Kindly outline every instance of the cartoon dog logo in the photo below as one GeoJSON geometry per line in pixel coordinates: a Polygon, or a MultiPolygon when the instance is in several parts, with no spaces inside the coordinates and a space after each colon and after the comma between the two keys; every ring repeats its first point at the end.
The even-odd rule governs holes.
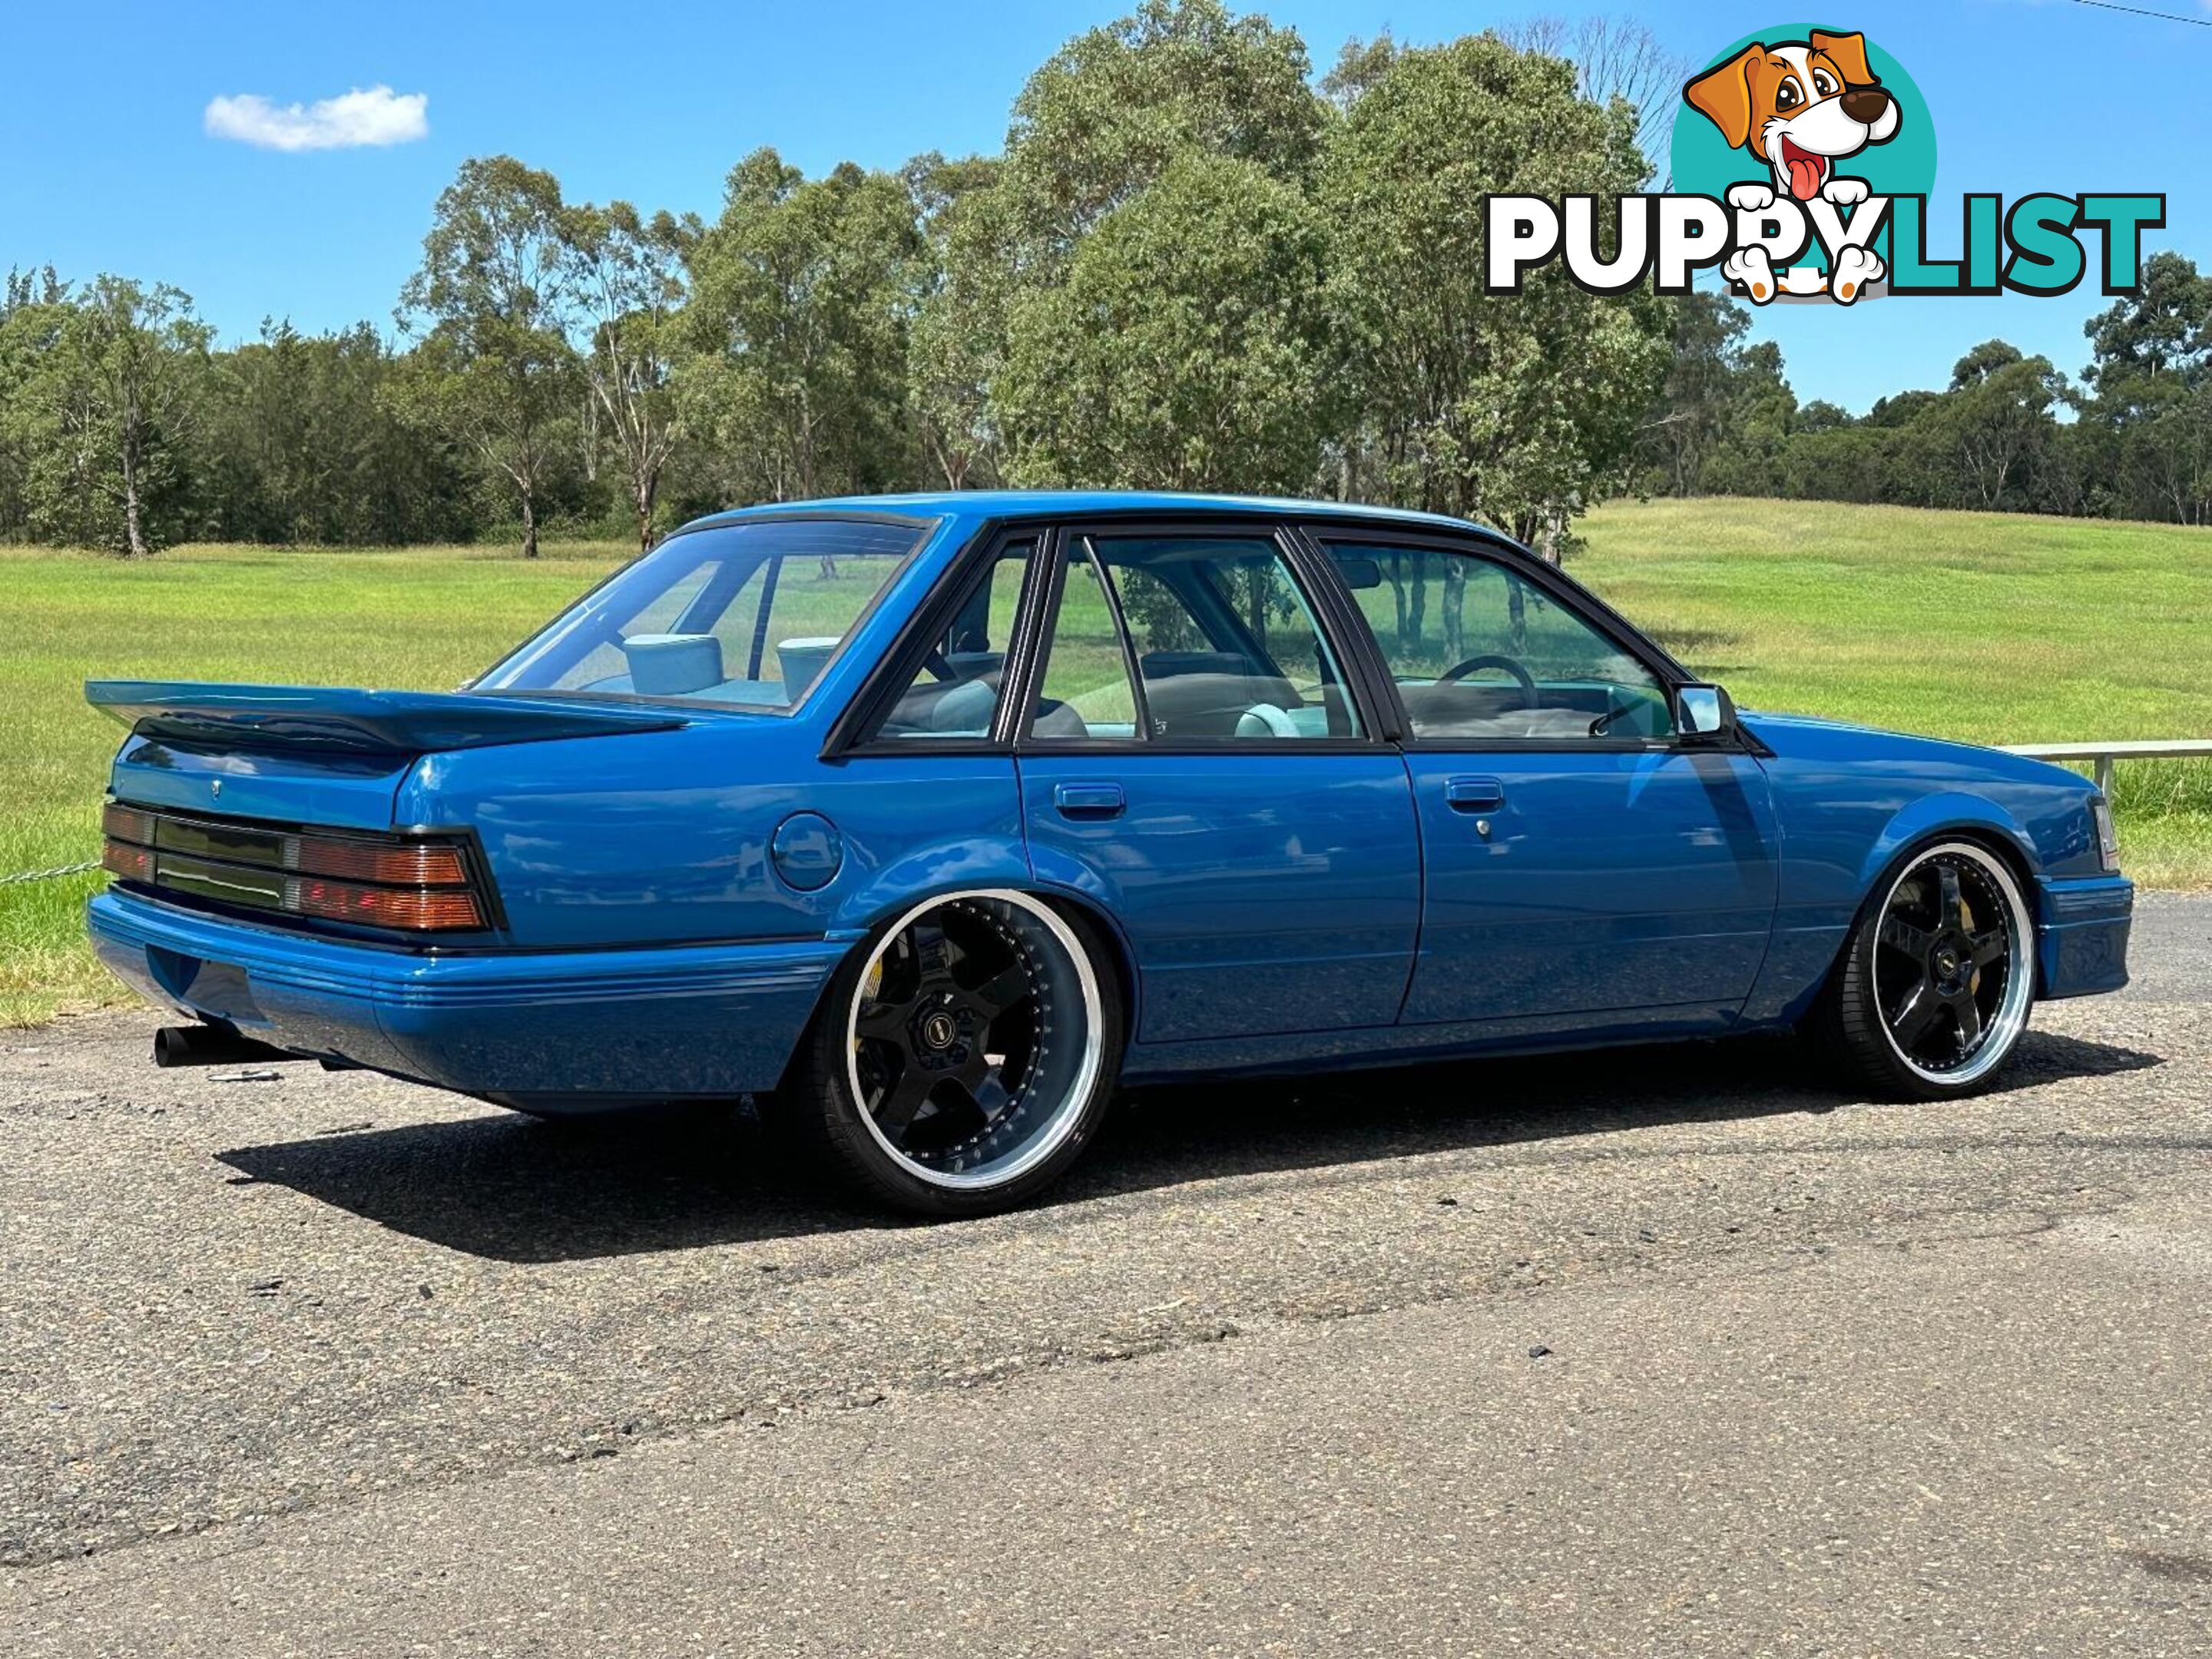
{"type": "MultiPolygon", "coordinates": [[[[1688,81],[1684,100],[1717,126],[1731,149],[1744,149],[1771,169],[1771,183],[1741,183],[1727,191],[1731,206],[1754,211],[1768,208],[1781,195],[1849,208],[1870,194],[1866,180],[1838,175],[1837,163],[1896,136],[1901,120],[1899,105],[1870,68],[1863,34],[1810,31],[1805,40],[1748,44],[1738,54],[1688,81]]],[[[1887,273],[1881,258],[1863,248],[1844,248],[1829,274],[1808,266],[1785,270],[1778,282],[1765,249],[1753,247],[1730,254],[1720,269],[1761,305],[1779,293],[1829,295],[1847,305],[1887,273]]]]}

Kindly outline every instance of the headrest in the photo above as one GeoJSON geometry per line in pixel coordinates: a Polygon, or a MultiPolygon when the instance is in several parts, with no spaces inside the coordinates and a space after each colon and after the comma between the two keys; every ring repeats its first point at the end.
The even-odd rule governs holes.
{"type": "Polygon", "coordinates": [[[1287,712],[1275,704],[1263,702],[1249,708],[1239,718],[1236,730],[1237,738],[1297,738],[1303,735],[1287,712]]]}
{"type": "Polygon", "coordinates": [[[1159,650],[1145,653],[1139,662],[1145,679],[1149,682],[1194,674],[1253,676],[1259,672],[1256,665],[1241,653],[1227,651],[1201,650],[1159,650]]]}
{"type": "Polygon", "coordinates": [[[778,642],[777,650],[787,702],[795,703],[823,668],[841,641],[838,636],[792,638],[778,642]]]}
{"type": "Polygon", "coordinates": [[[629,636],[622,641],[633,691],[642,696],[675,696],[696,692],[719,685],[724,678],[720,642],[713,634],[642,634],[629,636]]]}
{"type": "Polygon", "coordinates": [[[938,733],[987,734],[998,697],[995,685],[978,678],[951,687],[938,698],[928,714],[928,727],[938,733]]]}

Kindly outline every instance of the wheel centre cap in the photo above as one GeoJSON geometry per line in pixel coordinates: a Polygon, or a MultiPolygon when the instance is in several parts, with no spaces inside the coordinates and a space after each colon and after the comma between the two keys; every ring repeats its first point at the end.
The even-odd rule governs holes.
{"type": "Polygon", "coordinates": [[[951,1015],[941,1009],[927,1014],[921,1023],[919,1034],[924,1044],[932,1050],[943,1050],[950,1048],[958,1036],[958,1028],[951,1015]]]}

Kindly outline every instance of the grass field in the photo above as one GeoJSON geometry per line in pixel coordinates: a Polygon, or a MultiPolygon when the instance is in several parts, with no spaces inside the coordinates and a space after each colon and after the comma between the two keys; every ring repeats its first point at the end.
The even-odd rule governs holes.
{"type": "MultiPolygon", "coordinates": [[[[1613,505],[1591,516],[1574,572],[1750,706],[1814,712],[1989,742],[2212,734],[2212,537],[2180,529],[1759,501],[1613,505]]],[[[0,768],[0,875],[93,857],[104,770],[121,732],[81,700],[86,678],[168,678],[447,688],[486,665],[623,556],[617,545],[555,544],[533,565],[500,548],[356,550],[181,547],[141,563],[35,550],[0,550],[0,705],[11,717],[0,768]]],[[[118,997],[82,945],[81,908],[98,875],[0,888],[0,1025],[118,997]]],[[[2123,765],[2117,790],[2126,862],[2140,880],[2167,885],[2212,885],[2212,764],[2123,765]]]]}

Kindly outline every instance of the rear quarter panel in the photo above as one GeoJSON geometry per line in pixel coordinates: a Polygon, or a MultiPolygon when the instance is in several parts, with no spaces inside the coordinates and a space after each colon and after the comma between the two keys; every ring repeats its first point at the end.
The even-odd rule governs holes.
{"type": "Polygon", "coordinates": [[[477,833],[499,891],[510,943],[525,950],[809,938],[864,925],[904,899],[953,886],[1028,879],[1012,762],[1005,756],[878,757],[834,763],[818,758],[819,732],[793,721],[706,721],[678,732],[426,756],[400,790],[403,822],[471,826],[477,833]],[[778,826],[799,812],[817,813],[835,825],[842,853],[834,877],[813,891],[793,886],[776,868],[769,849],[778,826]]]}

